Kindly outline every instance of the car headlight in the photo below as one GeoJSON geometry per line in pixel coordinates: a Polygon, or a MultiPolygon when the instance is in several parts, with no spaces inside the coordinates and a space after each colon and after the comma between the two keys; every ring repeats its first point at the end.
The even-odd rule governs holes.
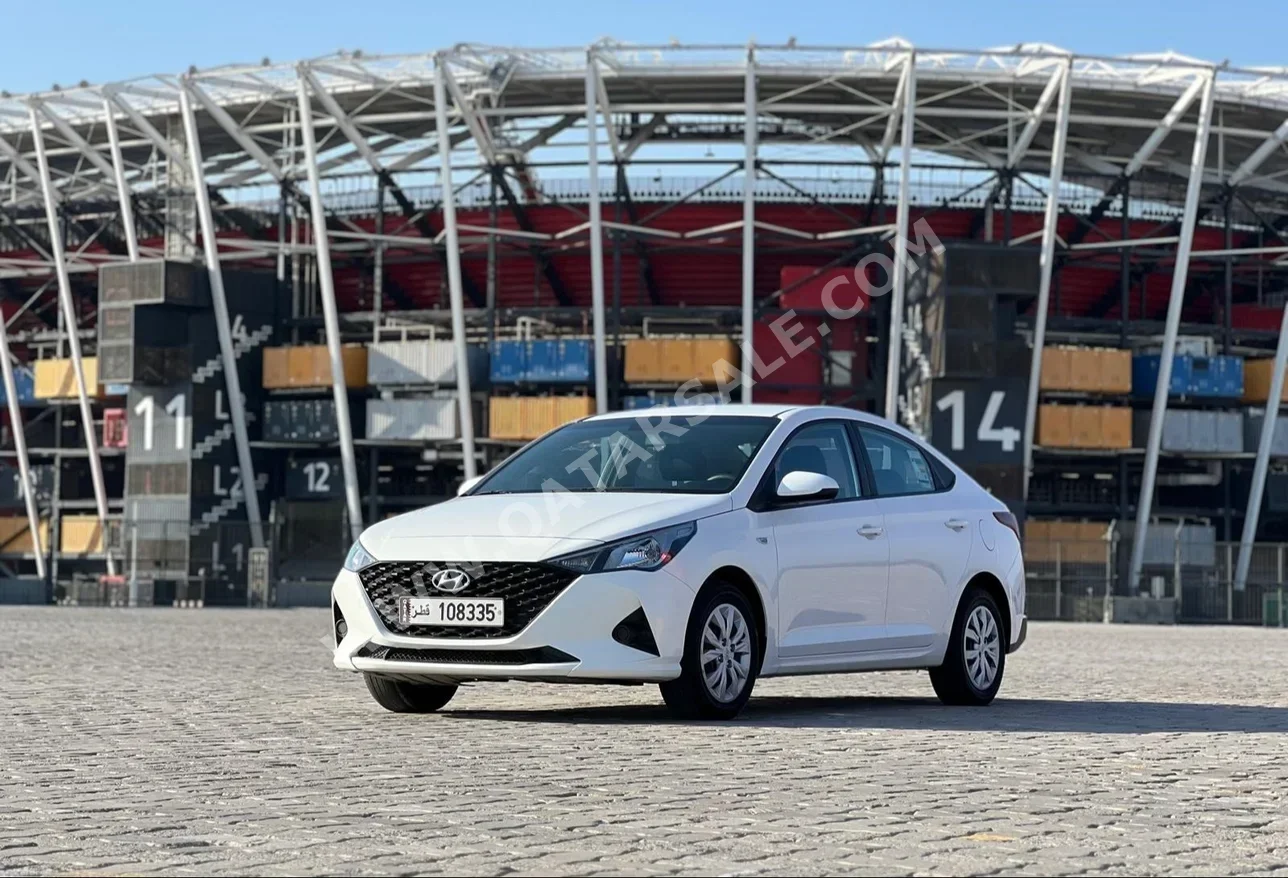
{"type": "Polygon", "coordinates": [[[681,524],[640,534],[593,549],[572,554],[553,559],[551,563],[579,573],[585,574],[628,569],[650,571],[659,569],[669,562],[696,534],[696,521],[681,524]]]}
{"type": "Polygon", "coordinates": [[[376,562],[378,560],[366,550],[359,541],[355,541],[349,551],[345,559],[343,566],[345,570],[356,572],[376,562]]]}

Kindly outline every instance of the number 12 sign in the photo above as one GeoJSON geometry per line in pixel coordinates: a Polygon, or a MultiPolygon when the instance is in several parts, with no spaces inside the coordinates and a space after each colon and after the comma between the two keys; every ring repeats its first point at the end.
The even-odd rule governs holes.
{"type": "Polygon", "coordinates": [[[1022,379],[984,379],[967,380],[938,380],[933,382],[930,440],[933,445],[961,465],[988,464],[1011,464],[1023,462],[1023,435],[1027,382],[1022,379]]]}

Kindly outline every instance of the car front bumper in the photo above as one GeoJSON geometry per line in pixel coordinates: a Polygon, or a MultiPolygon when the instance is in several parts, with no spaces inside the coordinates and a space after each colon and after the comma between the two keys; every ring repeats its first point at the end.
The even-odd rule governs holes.
{"type": "Polygon", "coordinates": [[[385,626],[356,573],[342,570],[333,584],[332,598],[348,629],[335,648],[333,661],[336,668],[410,678],[459,681],[516,679],[562,681],[658,682],[679,676],[685,631],[695,591],[665,569],[657,571],[622,571],[581,576],[560,593],[520,632],[510,637],[428,637],[393,633],[385,626]],[[618,624],[642,609],[657,649],[658,655],[615,641],[612,632],[618,624]],[[386,653],[381,649],[431,651],[410,661],[375,657],[386,653]],[[532,661],[548,657],[552,649],[565,654],[570,660],[532,661]],[[480,661],[471,661],[470,652],[477,652],[480,661]],[[507,661],[512,651],[516,661],[507,661]]]}

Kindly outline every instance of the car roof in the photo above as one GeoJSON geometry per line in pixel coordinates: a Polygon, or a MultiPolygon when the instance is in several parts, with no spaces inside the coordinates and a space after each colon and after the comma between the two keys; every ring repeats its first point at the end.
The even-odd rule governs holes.
{"type": "MultiPolygon", "coordinates": [[[[677,416],[714,417],[725,416],[753,416],[783,418],[797,412],[807,412],[816,417],[842,417],[882,424],[883,419],[865,412],[839,406],[801,405],[777,403],[731,403],[665,407],[663,412],[677,416]]],[[[585,420],[603,420],[642,417],[657,417],[661,412],[656,408],[603,413],[591,416],[585,420]]]]}

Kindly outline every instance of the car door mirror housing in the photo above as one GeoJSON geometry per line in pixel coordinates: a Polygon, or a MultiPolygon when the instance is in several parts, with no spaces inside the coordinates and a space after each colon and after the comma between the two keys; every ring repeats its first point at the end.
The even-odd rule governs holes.
{"type": "Polygon", "coordinates": [[[465,480],[461,483],[456,492],[457,496],[462,496],[481,482],[484,477],[483,475],[479,475],[465,480]]]}
{"type": "Polygon", "coordinates": [[[776,490],[776,497],[780,503],[796,503],[834,499],[839,492],[839,484],[829,476],[819,473],[803,471],[793,471],[786,474],[779,483],[776,490]]]}

